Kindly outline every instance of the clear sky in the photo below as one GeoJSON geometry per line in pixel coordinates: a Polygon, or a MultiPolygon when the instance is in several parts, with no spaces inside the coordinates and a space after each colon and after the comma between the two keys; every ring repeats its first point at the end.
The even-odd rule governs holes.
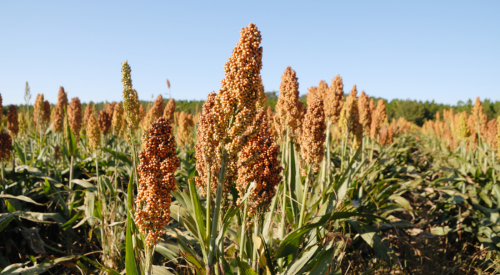
{"type": "Polygon", "coordinates": [[[36,94],[43,93],[50,102],[56,103],[59,86],[64,86],[70,98],[77,96],[84,102],[121,101],[121,63],[127,59],[131,65],[133,84],[142,100],[150,100],[152,95],[167,94],[166,79],[170,79],[172,96],[177,99],[204,99],[209,92],[218,91],[223,74],[223,67],[238,40],[240,29],[252,22],[260,29],[263,39],[263,64],[262,77],[266,91],[278,90],[281,76],[288,65],[296,70],[302,94],[323,79],[329,84],[336,74],[343,76],[346,93],[355,83],[359,90],[376,97],[427,100],[451,104],[478,96],[500,101],[500,1],[434,1],[269,1],[0,1],[0,92],[3,98],[3,105],[25,103],[23,98],[25,82],[30,82],[33,103],[36,94]]]}

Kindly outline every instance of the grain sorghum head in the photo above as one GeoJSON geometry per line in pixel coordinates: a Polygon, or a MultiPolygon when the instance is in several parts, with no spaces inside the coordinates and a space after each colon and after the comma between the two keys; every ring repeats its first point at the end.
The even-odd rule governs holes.
{"type": "Polygon", "coordinates": [[[251,217],[256,213],[262,213],[268,210],[269,205],[276,192],[276,187],[281,181],[282,177],[280,173],[283,170],[278,159],[279,148],[275,143],[267,124],[260,128],[259,134],[253,137],[242,149],[238,154],[238,178],[236,183],[236,187],[239,192],[238,204],[240,204],[242,199],[246,193],[248,186],[251,182],[255,182],[256,186],[247,199],[248,205],[248,216],[251,217]]]}
{"type": "Polygon", "coordinates": [[[214,139],[214,118],[213,111],[215,104],[217,95],[213,92],[208,95],[207,99],[203,105],[201,114],[198,120],[197,134],[198,138],[195,146],[196,168],[198,172],[198,175],[195,180],[197,184],[201,189],[202,195],[206,196],[206,189],[208,181],[208,173],[211,172],[211,186],[214,193],[217,187],[217,177],[215,176],[219,168],[218,164],[215,160],[216,156],[216,149],[218,146],[218,141],[214,139]]]}
{"type": "Polygon", "coordinates": [[[163,99],[162,95],[158,95],[158,96],[154,102],[153,107],[156,111],[155,117],[156,119],[162,116],[164,107],[163,104],[163,99]]]}
{"type": "Polygon", "coordinates": [[[194,127],[194,123],[192,119],[192,115],[188,114],[184,112],[181,112],[178,119],[179,125],[177,129],[177,141],[180,147],[185,147],[191,144],[193,139],[191,133],[191,128],[194,127]]]}
{"type": "Polygon", "coordinates": [[[45,124],[49,124],[50,120],[51,108],[50,104],[47,99],[46,101],[45,99],[44,104],[43,121],[45,124]]]}
{"type": "Polygon", "coordinates": [[[63,125],[64,110],[63,107],[58,104],[56,104],[56,105],[53,112],[54,118],[53,116],[54,126],[53,125],[55,133],[59,133],[62,131],[63,125]]]}
{"type": "Polygon", "coordinates": [[[323,108],[323,101],[317,96],[308,107],[304,119],[300,140],[301,157],[310,168],[315,172],[317,172],[319,168],[319,164],[322,160],[324,152],[324,144],[326,137],[326,133],[325,116],[323,108]]]}
{"type": "Polygon", "coordinates": [[[108,132],[111,126],[111,119],[112,119],[109,115],[106,110],[101,110],[98,117],[98,120],[101,133],[106,134],[108,134],[108,132]]]}
{"type": "Polygon", "coordinates": [[[14,105],[10,105],[7,114],[7,128],[14,137],[17,136],[17,135],[19,131],[18,114],[17,107],[14,105]]]}
{"type": "Polygon", "coordinates": [[[241,148],[245,144],[241,143],[247,138],[241,138],[254,119],[256,114],[256,103],[258,96],[258,91],[261,87],[260,71],[262,67],[262,58],[261,35],[255,24],[251,23],[240,31],[240,40],[234,48],[232,54],[224,68],[225,77],[221,82],[221,88],[217,95],[216,108],[214,109],[215,121],[216,138],[222,141],[219,145],[224,146],[229,156],[234,156],[241,148]]]}
{"type": "Polygon", "coordinates": [[[172,98],[170,98],[165,108],[163,113],[163,117],[168,120],[172,123],[174,122],[174,117],[175,107],[175,100],[172,98]]]}
{"type": "Polygon", "coordinates": [[[267,95],[265,94],[265,90],[263,85],[262,82],[261,77],[262,76],[258,75],[259,80],[257,81],[261,83],[259,84],[257,84],[258,89],[257,92],[257,106],[256,104],[257,110],[259,110],[264,109],[267,105],[267,95]]]}
{"type": "Polygon", "coordinates": [[[347,132],[352,134],[354,138],[354,142],[353,143],[355,148],[359,148],[357,147],[359,140],[359,134],[362,138],[362,128],[359,119],[358,101],[356,85],[354,85],[349,96],[347,97],[342,109],[339,121],[339,126],[342,130],[343,135],[345,136],[347,132]]]}
{"type": "Polygon", "coordinates": [[[145,118],[146,114],[146,110],[144,106],[144,105],[141,104],[139,108],[139,121],[141,121],[145,118]]]}
{"type": "Polygon", "coordinates": [[[27,127],[28,127],[25,116],[22,112],[18,117],[19,133],[22,134],[26,133],[27,127]]]}
{"type": "Polygon", "coordinates": [[[170,83],[169,79],[166,80],[167,86],[170,90],[170,83]]]}
{"type": "MultiPolygon", "coordinates": [[[[487,116],[484,112],[484,109],[480,100],[479,97],[477,97],[474,105],[471,111],[471,114],[476,124],[475,128],[479,127],[476,125],[478,124],[481,130],[485,129],[486,127],[487,120],[487,116]]],[[[477,133],[477,130],[473,131],[477,133]]]]}
{"type": "Polygon", "coordinates": [[[171,193],[176,189],[176,182],[174,174],[180,165],[178,157],[177,159],[175,141],[170,124],[165,118],[160,117],[152,126],[147,135],[144,148],[139,154],[140,163],[138,167],[139,181],[138,194],[136,200],[136,206],[135,221],[142,233],[147,235],[146,240],[147,246],[154,246],[159,242],[164,232],[164,228],[170,218],[171,193]]]}
{"type": "Polygon", "coordinates": [[[88,119],[89,119],[91,115],[93,115],[92,107],[92,103],[90,101],[87,105],[84,113],[83,122],[84,125],[87,125],[88,121],[88,119]]]}
{"type": "Polygon", "coordinates": [[[496,141],[497,145],[498,155],[500,158],[500,116],[498,116],[497,119],[497,124],[496,141]]]}
{"type": "Polygon", "coordinates": [[[87,123],[86,128],[87,135],[89,139],[89,152],[91,148],[95,150],[96,149],[100,146],[101,133],[98,121],[96,119],[92,113],[89,118],[87,123]]]}
{"type": "Polygon", "coordinates": [[[306,95],[306,102],[307,106],[310,106],[315,99],[315,97],[319,97],[321,101],[321,99],[320,95],[319,95],[317,87],[313,86],[312,86],[306,90],[308,90],[308,93],[306,95]]]}
{"type": "MultiPolygon", "coordinates": [[[[82,124],[82,110],[80,101],[78,97],[75,97],[71,99],[71,100],[68,107],[68,122],[71,129],[76,138],[77,136],[78,137],[79,135],[82,124]]],[[[76,139],[77,141],[80,139],[76,139]]]]}
{"type": "Polygon", "coordinates": [[[68,101],[67,94],[62,86],[59,88],[58,99],[57,104],[62,106],[65,107],[68,105],[68,101]]]}
{"type": "Polygon", "coordinates": [[[372,119],[370,129],[370,135],[373,140],[376,140],[380,130],[381,125],[385,119],[386,118],[385,105],[384,100],[380,99],[379,98],[377,105],[375,109],[375,112],[372,113],[372,119]]]}
{"type": "Polygon", "coordinates": [[[337,74],[332,81],[331,85],[326,93],[324,102],[325,106],[325,114],[330,121],[334,124],[338,122],[343,105],[344,97],[342,78],[337,74]]]}
{"type": "Polygon", "coordinates": [[[121,104],[120,103],[116,103],[118,104],[115,104],[113,113],[112,122],[112,128],[114,129],[114,133],[117,137],[119,135],[122,128],[123,114],[123,109],[121,104]]]}
{"type": "Polygon", "coordinates": [[[362,92],[358,99],[358,103],[359,121],[365,133],[369,133],[370,131],[371,121],[370,104],[368,95],[366,95],[363,90],[362,92]]]}
{"type": "Polygon", "coordinates": [[[139,114],[139,103],[137,91],[133,89],[131,75],[131,68],[126,60],[122,65],[122,78],[123,90],[124,106],[126,117],[128,121],[128,126],[131,131],[135,131],[138,127],[139,121],[140,121],[139,114]]]}
{"type": "Polygon", "coordinates": [[[497,138],[497,133],[498,123],[496,119],[489,120],[486,126],[486,132],[485,134],[487,142],[490,147],[495,150],[497,149],[497,141],[496,136],[497,138]]]}
{"type": "Polygon", "coordinates": [[[10,156],[12,148],[12,139],[8,132],[4,131],[5,130],[0,130],[0,161],[7,160],[11,157],[10,156]]]}
{"type": "Polygon", "coordinates": [[[299,85],[296,73],[291,67],[287,67],[284,72],[281,78],[280,91],[279,97],[276,106],[277,116],[276,114],[277,127],[280,136],[282,137],[286,134],[286,130],[288,127],[292,140],[296,139],[297,135],[300,131],[301,119],[303,115],[301,108],[302,104],[299,100],[299,85]]]}
{"type": "Polygon", "coordinates": [[[471,135],[470,134],[469,128],[467,122],[467,114],[464,112],[463,112],[459,114],[456,115],[460,115],[459,116],[457,128],[457,135],[459,140],[464,140],[471,135]]]}
{"type": "Polygon", "coordinates": [[[318,85],[317,90],[318,96],[324,101],[328,92],[329,88],[327,84],[324,80],[321,80],[318,85]]]}
{"type": "Polygon", "coordinates": [[[471,115],[468,116],[467,123],[469,130],[470,134],[470,138],[473,143],[477,143],[478,139],[478,127],[481,127],[479,122],[476,120],[476,116],[472,115],[474,114],[472,112],[471,115]]]}
{"type": "Polygon", "coordinates": [[[44,98],[43,94],[38,94],[37,96],[33,108],[34,106],[34,121],[37,126],[42,123],[44,114],[44,98]]]}
{"type": "Polygon", "coordinates": [[[267,107],[266,118],[266,123],[267,127],[273,138],[277,138],[277,129],[274,122],[275,120],[275,115],[270,106],[267,107]]]}
{"type": "Polygon", "coordinates": [[[115,107],[117,103],[116,102],[112,102],[108,104],[107,103],[106,110],[106,111],[111,118],[113,117],[113,112],[114,114],[115,107]]]}
{"type": "MultiPolygon", "coordinates": [[[[147,113],[141,121],[141,127],[143,131],[143,133],[147,133],[153,122],[157,120],[161,115],[163,106],[163,100],[160,95],[154,103],[152,107],[149,109],[147,113]]],[[[143,105],[141,105],[141,112],[144,110],[143,105]]]]}

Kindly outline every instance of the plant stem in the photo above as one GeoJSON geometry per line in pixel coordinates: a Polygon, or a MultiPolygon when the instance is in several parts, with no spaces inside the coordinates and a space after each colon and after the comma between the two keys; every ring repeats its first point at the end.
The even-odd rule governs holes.
{"type": "Polygon", "coordinates": [[[240,251],[239,253],[240,261],[242,261],[244,260],[243,256],[245,248],[246,231],[246,227],[247,211],[247,207],[248,205],[246,200],[244,203],[244,209],[242,223],[241,235],[240,242],[240,251]]]}
{"type": "Polygon", "coordinates": [[[212,175],[210,169],[208,169],[207,182],[207,188],[206,192],[207,196],[206,201],[206,235],[205,237],[206,241],[209,241],[211,229],[211,222],[210,224],[211,218],[210,220],[211,214],[211,179],[212,175]]]}
{"type": "MultiPolygon", "coordinates": [[[[287,184],[287,180],[289,179],[286,179],[282,181],[283,186],[282,190],[281,213],[280,234],[280,238],[282,241],[285,237],[286,229],[286,204],[287,184]]],[[[285,139],[285,147],[282,158],[288,160],[290,148],[287,148],[290,146],[289,139],[289,129],[287,129],[285,139]]],[[[284,259],[280,258],[279,260],[278,258],[278,263],[279,271],[282,272],[284,263],[284,259]]],[[[290,168],[291,170],[291,165],[289,161],[287,162],[289,163],[285,163],[287,167],[288,166],[285,172],[285,176],[290,174],[289,173],[290,168]]]]}
{"type": "Polygon", "coordinates": [[[70,165],[69,176],[69,189],[72,190],[73,190],[73,185],[72,181],[73,177],[73,169],[74,161],[74,157],[75,156],[71,155],[70,165]]]}
{"type": "Polygon", "coordinates": [[[145,249],[144,269],[145,275],[151,275],[152,273],[152,265],[153,261],[154,248],[150,246],[146,246],[145,249]]]}
{"type": "MultiPolygon", "coordinates": [[[[259,273],[258,269],[257,248],[255,242],[256,241],[254,241],[252,257],[252,262],[253,268],[257,273],[257,274],[259,273]]],[[[254,229],[253,236],[257,238],[260,230],[259,225],[259,216],[257,213],[254,217],[254,229]]]]}
{"type": "Polygon", "coordinates": [[[4,177],[4,165],[3,161],[0,161],[1,178],[2,188],[3,195],[4,194],[6,194],[6,189],[4,177]]]}
{"type": "Polygon", "coordinates": [[[214,212],[212,218],[212,223],[210,239],[209,251],[208,262],[206,270],[207,270],[207,275],[211,275],[211,269],[214,263],[213,257],[216,250],[215,240],[216,238],[219,221],[220,208],[221,208],[222,193],[224,185],[226,168],[227,160],[227,153],[223,148],[223,154],[221,166],[219,176],[217,190],[214,212]]]}
{"type": "Polygon", "coordinates": [[[307,195],[308,193],[309,183],[311,175],[311,170],[312,170],[309,166],[307,176],[305,182],[303,194],[302,199],[301,211],[300,212],[298,228],[301,228],[304,223],[304,216],[306,205],[307,195]]]}

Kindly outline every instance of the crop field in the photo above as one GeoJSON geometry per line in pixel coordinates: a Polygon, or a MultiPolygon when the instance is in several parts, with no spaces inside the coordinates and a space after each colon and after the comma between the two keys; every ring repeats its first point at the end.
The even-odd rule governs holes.
{"type": "Polygon", "coordinates": [[[353,87],[345,87],[339,74],[328,84],[324,81],[309,89],[305,98],[299,98],[299,75],[290,67],[284,68],[277,99],[271,108],[261,80],[262,56],[261,33],[253,23],[241,30],[239,40],[224,67],[225,77],[218,92],[212,92],[195,107],[158,96],[154,102],[140,102],[133,84],[132,64],[122,63],[123,101],[101,104],[83,104],[76,95],[69,96],[61,86],[57,101],[52,105],[39,93],[30,105],[31,92],[27,83],[25,94],[26,105],[1,107],[0,158],[1,167],[0,220],[0,275],[13,274],[266,274],[500,274],[500,123],[486,115],[479,97],[469,112],[448,108],[437,113],[434,118],[418,125],[403,118],[388,119],[385,100],[375,99],[353,87]]]}

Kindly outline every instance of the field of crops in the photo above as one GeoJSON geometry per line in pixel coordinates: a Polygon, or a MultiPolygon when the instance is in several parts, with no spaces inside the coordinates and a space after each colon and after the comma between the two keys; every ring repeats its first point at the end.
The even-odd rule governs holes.
{"type": "Polygon", "coordinates": [[[306,105],[299,101],[299,77],[290,66],[283,73],[275,111],[269,108],[261,79],[262,58],[261,35],[256,26],[251,24],[241,30],[239,41],[224,68],[225,77],[218,92],[209,94],[200,109],[188,111],[161,96],[146,106],[139,103],[137,91],[133,88],[131,68],[127,61],[122,64],[123,102],[108,103],[100,110],[93,104],[82,105],[76,94],[70,100],[61,86],[56,104],[52,105],[40,93],[30,107],[31,90],[26,89],[26,106],[1,108],[0,156],[2,181],[0,199],[0,274],[240,274],[500,274],[500,124],[494,119],[488,121],[478,97],[470,113],[447,109],[420,127],[403,119],[388,121],[384,101],[374,99],[353,87],[344,91],[342,78],[337,74],[329,85],[324,81],[308,89],[306,105]]]}

